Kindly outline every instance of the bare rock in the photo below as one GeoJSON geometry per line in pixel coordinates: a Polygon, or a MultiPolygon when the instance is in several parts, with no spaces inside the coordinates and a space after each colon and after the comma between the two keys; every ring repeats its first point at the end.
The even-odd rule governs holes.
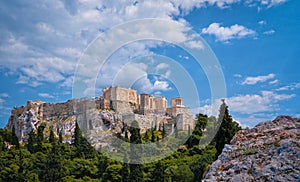
{"type": "Polygon", "coordinates": [[[226,145],[216,161],[212,164],[203,181],[300,181],[300,119],[289,117],[291,116],[279,116],[274,121],[262,122],[251,129],[240,130],[233,138],[230,145],[226,145]]]}

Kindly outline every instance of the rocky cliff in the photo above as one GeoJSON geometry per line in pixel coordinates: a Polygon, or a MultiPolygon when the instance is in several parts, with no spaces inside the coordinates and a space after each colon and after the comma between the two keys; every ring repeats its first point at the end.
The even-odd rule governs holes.
{"type": "Polygon", "coordinates": [[[63,138],[65,143],[71,143],[75,127],[75,121],[77,121],[84,133],[95,130],[100,131],[105,131],[112,130],[115,132],[107,132],[110,137],[116,132],[120,132],[122,125],[120,121],[120,116],[112,111],[99,109],[98,104],[96,99],[82,99],[78,100],[70,100],[66,102],[60,103],[50,103],[38,101],[28,101],[26,106],[16,107],[11,111],[11,115],[6,126],[6,128],[11,130],[14,125],[15,131],[21,143],[26,143],[28,138],[28,133],[32,131],[36,131],[38,126],[43,123],[47,125],[46,126],[44,133],[46,139],[49,135],[51,128],[55,134],[58,138],[59,132],[62,132],[63,138]]]}
{"type": "Polygon", "coordinates": [[[225,145],[223,151],[215,162],[211,166],[203,181],[232,181],[236,182],[253,181],[300,181],[300,119],[294,118],[287,116],[280,116],[273,121],[263,122],[251,129],[245,129],[238,132],[233,138],[230,145],[225,145]]]}

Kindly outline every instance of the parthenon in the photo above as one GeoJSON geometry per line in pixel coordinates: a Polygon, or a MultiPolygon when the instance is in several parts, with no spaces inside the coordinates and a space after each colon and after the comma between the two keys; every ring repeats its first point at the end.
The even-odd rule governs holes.
{"type": "Polygon", "coordinates": [[[183,106],[183,98],[179,97],[171,98],[171,103],[169,107],[167,98],[163,96],[155,97],[150,94],[142,94],[138,95],[136,90],[128,88],[124,88],[117,86],[113,86],[108,88],[103,89],[103,94],[100,98],[100,109],[111,109],[118,113],[122,114],[124,121],[137,120],[139,123],[141,128],[159,127],[160,124],[164,123],[165,125],[169,125],[169,128],[173,128],[176,122],[177,128],[181,130],[188,130],[189,127],[194,127],[194,122],[192,117],[190,114],[190,108],[183,106]]]}

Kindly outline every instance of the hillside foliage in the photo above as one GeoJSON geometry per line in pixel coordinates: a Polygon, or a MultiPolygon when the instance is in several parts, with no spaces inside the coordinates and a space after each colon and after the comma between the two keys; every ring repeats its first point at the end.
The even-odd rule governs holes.
{"type": "MultiPolygon", "coordinates": [[[[146,164],[131,164],[118,162],[104,156],[92,147],[83,136],[77,123],[73,139],[73,144],[69,146],[63,143],[61,134],[55,137],[51,131],[49,138],[43,138],[43,131],[46,125],[40,125],[36,132],[30,132],[28,141],[26,145],[19,145],[16,141],[16,136],[14,131],[9,131],[4,129],[0,129],[0,181],[79,181],[117,181],[153,181],[157,182],[162,181],[200,181],[204,173],[208,170],[211,163],[216,159],[219,152],[226,142],[227,144],[234,134],[240,127],[234,122],[229,114],[227,105],[222,105],[220,109],[225,109],[223,120],[220,126],[220,131],[216,136],[212,142],[204,147],[199,147],[199,140],[209,132],[209,128],[217,126],[216,118],[200,114],[196,114],[196,126],[191,135],[184,145],[170,156],[162,160],[146,164]]],[[[166,135],[164,129],[160,131],[155,131],[152,129],[141,135],[138,126],[138,122],[133,122],[135,126],[126,131],[124,140],[131,143],[136,144],[151,142],[162,139],[166,135]],[[129,138],[127,131],[131,134],[129,138]]],[[[137,157],[131,155],[140,155],[139,152],[132,151],[129,155],[124,155],[124,161],[136,160],[137,157]]],[[[180,135],[180,132],[175,134],[180,135]]]]}

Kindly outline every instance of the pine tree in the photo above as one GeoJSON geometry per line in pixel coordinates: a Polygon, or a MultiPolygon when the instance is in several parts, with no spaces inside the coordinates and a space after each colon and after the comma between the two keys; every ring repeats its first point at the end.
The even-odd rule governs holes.
{"type": "Polygon", "coordinates": [[[63,141],[62,131],[59,131],[59,143],[62,143],[63,141]]]}
{"type": "Polygon", "coordinates": [[[144,137],[144,138],[147,142],[149,138],[148,130],[146,130],[144,137]]]}
{"type": "Polygon", "coordinates": [[[27,147],[28,151],[32,153],[35,152],[35,146],[34,146],[36,142],[36,140],[35,135],[33,131],[32,131],[28,134],[29,138],[28,136],[28,142],[27,147]]]}
{"type": "Polygon", "coordinates": [[[82,133],[77,122],[77,120],[75,124],[74,139],[75,153],[75,157],[86,158],[93,158],[95,154],[95,149],[91,146],[87,140],[87,139],[82,136],[82,133]]]}
{"type": "Polygon", "coordinates": [[[155,165],[155,169],[152,174],[152,181],[159,182],[164,182],[164,174],[165,168],[161,161],[162,160],[158,161],[155,165]]]}
{"type": "Polygon", "coordinates": [[[124,135],[125,140],[129,139],[128,136],[128,132],[126,128],[125,133],[125,137],[124,135]]]}
{"type": "Polygon", "coordinates": [[[130,178],[130,173],[129,169],[130,170],[128,162],[127,154],[125,152],[124,157],[124,161],[122,167],[121,173],[122,177],[122,182],[128,182],[130,181],[129,176],[130,178]]]}
{"type": "Polygon", "coordinates": [[[53,129],[53,127],[51,127],[50,130],[49,141],[50,143],[54,143],[55,141],[53,129]]]}
{"type": "Polygon", "coordinates": [[[80,144],[81,134],[82,136],[81,131],[80,129],[77,120],[75,123],[74,139],[74,145],[75,147],[79,147],[80,144]]]}
{"type": "Polygon", "coordinates": [[[153,128],[152,127],[151,134],[151,142],[155,142],[155,132],[154,134],[155,129],[153,128]]]}
{"type": "Polygon", "coordinates": [[[217,156],[221,153],[224,147],[224,145],[230,143],[230,141],[237,131],[241,129],[241,127],[235,122],[233,120],[230,114],[229,115],[228,107],[226,104],[224,99],[222,99],[222,103],[223,102],[220,107],[218,121],[219,124],[220,122],[220,126],[218,131],[215,136],[214,140],[215,144],[216,142],[217,156]]]}
{"type": "Polygon", "coordinates": [[[175,132],[174,130],[175,136],[175,138],[179,138],[177,125],[175,122],[174,128],[175,132]]]}
{"type": "Polygon", "coordinates": [[[44,139],[44,135],[43,133],[45,126],[46,125],[42,123],[40,126],[38,126],[37,142],[37,149],[38,151],[42,151],[42,144],[44,139]]]}
{"type": "Polygon", "coordinates": [[[14,145],[18,150],[20,147],[20,146],[18,138],[15,132],[15,127],[13,124],[12,131],[11,144],[14,145]]]}
{"type": "Polygon", "coordinates": [[[50,181],[54,182],[57,181],[61,181],[61,178],[67,175],[63,162],[64,161],[60,153],[60,150],[58,145],[54,142],[52,142],[52,149],[50,154],[49,154],[45,163],[47,170],[47,171],[43,177],[45,181],[50,181]]]}
{"type": "Polygon", "coordinates": [[[162,126],[163,127],[162,130],[162,137],[163,139],[166,135],[166,132],[164,122],[162,126]]]}
{"type": "Polygon", "coordinates": [[[133,121],[129,130],[131,134],[130,139],[130,181],[133,182],[142,182],[143,180],[143,169],[142,164],[138,164],[141,157],[140,156],[142,153],[142,149],[140,145],[135,145],[137,144],[141,144],[142,142],[140,132],[139,125],[137,121],[133,121]]]}

